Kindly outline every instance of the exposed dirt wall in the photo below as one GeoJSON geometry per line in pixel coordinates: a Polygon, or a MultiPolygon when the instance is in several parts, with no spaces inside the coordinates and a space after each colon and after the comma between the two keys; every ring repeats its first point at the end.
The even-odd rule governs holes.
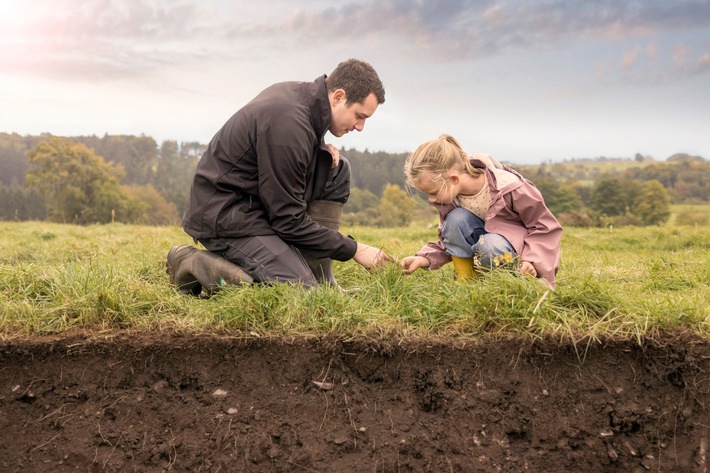
{"type": "Polygon", "coordinates": [[[674,333],[644,344],[614,342],[586,347],[511,339],[483,340],[475,343],[422,341],[354,342],[297,339],[247,340],[215,336],[176,337],[163,334],[135,333],[70,336],[0,342],[0,471],[208,472],[322,472],[345,471],[378,472],[491,472],[708,471],[707,453],[710,430],[710,343],[674,333]]]}

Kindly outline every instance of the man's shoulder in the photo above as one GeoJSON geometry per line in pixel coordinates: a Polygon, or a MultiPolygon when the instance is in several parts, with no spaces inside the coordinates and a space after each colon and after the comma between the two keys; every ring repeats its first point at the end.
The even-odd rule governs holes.
{"type": "Polygon", "coordinates": [[[304,87],[308,83],[296,82],[282,82],[273,85],[265,89],[245,106],[244,109],[249,112],[276,116],[282,115],[296,117],[308,112],[309,106],[308,102],[305,100],[303,91],[304,87]]]}
{"type": "Polygon", "coordinates": [[[293,81],[276,83],[265,89],[244,107],[240,112],[241,116],[255,124],[259,132],[264,132],[267,128],[288,137],[295,137],[307,135],[311,139],[321,131],[321,122],[326,123],[320,116],[325,113],[322,109],[323,95],[325,90],[323,80],[311,82],[301,82],[293,81]]]}

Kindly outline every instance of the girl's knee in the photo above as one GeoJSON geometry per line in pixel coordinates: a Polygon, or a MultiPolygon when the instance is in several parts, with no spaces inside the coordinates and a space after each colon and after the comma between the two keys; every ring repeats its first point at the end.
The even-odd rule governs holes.
{"type": "Polygon", "coordinates": [[[455,208],[448,213],[444,219],[443,230],[447,228],[451,230],[455,229],[463,231],[470,231],[474,229],[483,229],[484,224],[482,220],[467,210],[462,208],[455,208]]]}
{"type": "Polygon", "coordinates": [[[468,223],[472,214],[466,210],[462,208],[455,208],[448,213],[445,218],[444,223],[446,226],[455,227],[460,227],[463,225],[468,223]]]}
{"type": "Polygon", "coordinates": [[[481,266],[486,267],[497,267],[506,264],[512,263],[516,254],[514,249],[507,239],[501,235],[489,233],[480,237],[476,246],[475,257],[481,266]]]}

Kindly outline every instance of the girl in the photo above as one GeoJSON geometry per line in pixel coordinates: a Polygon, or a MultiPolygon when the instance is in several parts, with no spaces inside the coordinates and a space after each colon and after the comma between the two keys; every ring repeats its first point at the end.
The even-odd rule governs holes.
{"type": "Polygon", "coordinates": [[[437,269],[453,259],[456,278],[473,278],[473,267],[492,268],[518,260],[518,269],[521,273],[540,278],[553,290],[555,285],[555,276],[559,265],[562,228],[557,220],[546,206],[539,190],[517,172],[486,154],[477,154],[469,158],[456,139],[446,134],[419,146],[404,164],[407,184],[428,195],[428,201],[440,212],[439,241],[427,243],[416,255],[403,258],[400,263],[407,275],[420,268],[437,269]]]}

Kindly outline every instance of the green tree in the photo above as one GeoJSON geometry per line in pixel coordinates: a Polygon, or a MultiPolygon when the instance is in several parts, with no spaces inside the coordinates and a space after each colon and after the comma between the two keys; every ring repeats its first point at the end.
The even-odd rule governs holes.
{"type": "Polygon", "coordinates": [[[341,149],[341,156],[345,157],[351,163],[351,172],[352,186],[369,191],[376,195],[381,196],[385,187],[388,183],[392,183],[404,187],[405,182],[403,168],[407,155],[406,153],[396,154],[391,154],[383,152],[371,152],[367,150],[363,152],[352,149],[349,150],[341,149]]]}
{"type": "Polygon", "coordinates": [[[0,133],[0,184],[10,185],[14,180],[21,184],[24,179],[28,164],[28,159],[26,153],[27,150],[25,141],[23,137],[15,133],[11,134],[4,133],[0,133]]]}
{"type": "Polygon", "coordinates": [[[625,172],[624,177],[643,181],[658,180],[669,192],[673,203],[704,203],[710,201],[710,162],[702,162],[686,161],[688,162],[660,163],[640,168],[630,169],[625,172]]]}
{"type": "Polygon", "coordinates": [[[660,182],[653,180],[644,182],[641,186],[641,190],[637,197],[636,203],[634,207],[635,213],[645,225],[659,225],[667,222],[671,214],[670,200],[670,196],[668,192],[660,182]]]}
{"type": "Polygon", "coordinates": [[[619,216],[633,211],[633,208],[640,190],[640,184],[636,181],[625,179],[619,177],[606,175],[601,177],[595,181],[588,204],[590,208],[606,216],[619,216]]]}
{"type": "Polygon", "coordinates": [[[153,175],[151,182],[157,191],[161,193],[167,200],[175,205],[179,214],[183,214],[188,200],[188,196],[197,163],[204,150],[205,146],[195,142],[183,143],[178,146],[177,141],[164,141],[160,148],[159,158],[152,170],[153,175]]]}
{"type": "Polygon", "coordinates": [[[383,227],[398,227],[408,225],[411,220],[414,213],[417,208],[416,204],[402,188],[394,184],[387,184],[384,189],[382,197],[379,206],[379,224],[383,227]]]}
{"type": "Polygon", "coordinates": [[[123,187],[129,197],[141,204],[141,212],[137,212],[135,223],[154,225],[179,225],[181,220],[180,216],[174,204],[166,200],[151,184],[143,186],[125,186],[123,187]]]}
{"type": "Polygon", "coordinates": [[[98,155],[103,157],[105,161],[114,163],[123,167],[124,172],[119,181],[123,185],[143,185],[150,182],[152,176],[151,171],[158,158],[158,148],[154,139],[146,136],[118,135],[106,135],[101,138],[95,136],[87,137],[77,137],[76,141],[89,147],[98,155]]]}
{"type": "Polygon", "coordinates": [[[345,206],[344,210],[347,212],[358,212],[370,208],[375,208],[379,205],[379,200],[377,196],[368,190],[363,190],[356,187],[352,187],[349,199],[345,206]]]}
{"type": "Polygon", "coordinates": [[[539,176],[534,178],[534,183],[543,195],[546,204],[553,214],[558,215],[575,210],[580,210],[583,206],[581,198],[574,188],[570,185],[560,183],[560,181],[550,176],[539,176]]]}
{"type": "Polygon", "coordinates": [[[38,144],[29,151],[30,164],[24,184],[30,189],[35,189],[45,198],[48,217],[52,221],[81,224],[110,222],[117,217],[120,221],[129,222],[135,220],[140,212],[140,207],[127,196],[119,184],[119,180],[122,175],[122,168],[105,162],[88,148],[71,140],[54,137],[38,144]]]}
{"type": "Polygon", "coordinates": [[[0,220],[11,221],[44,220],[46,217],[46,208],[44,198],[35,190],[28,189],[14,181],[8,186],[0,183],[0,220]]]}

